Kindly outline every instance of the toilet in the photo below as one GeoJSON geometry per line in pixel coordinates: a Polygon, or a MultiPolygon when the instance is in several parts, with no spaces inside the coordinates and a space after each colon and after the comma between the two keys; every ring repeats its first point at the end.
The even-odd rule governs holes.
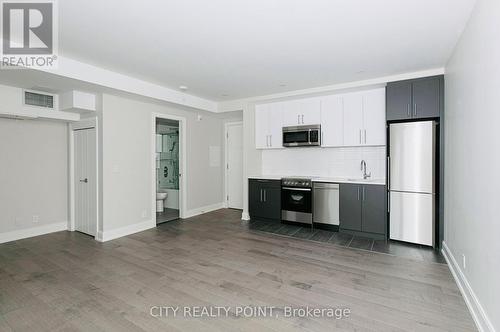
{"type": "Polygon", "coordinates": [[[164,192],[157,192],[156,195],[156,212],[164,212],[164,201],[167,199],[168,193],[164,192]]]}

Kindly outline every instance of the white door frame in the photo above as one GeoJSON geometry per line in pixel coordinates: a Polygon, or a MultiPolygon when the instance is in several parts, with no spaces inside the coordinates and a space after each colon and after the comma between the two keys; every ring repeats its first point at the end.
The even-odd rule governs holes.
{"type": "Polygon", "coordinates": [[[231,122],[226,122],[224,125],[224,151],[225,149],[224,156],[224,195],[223,200],[224,202],[223,207],[228,208],[228,170],[227,166],[228,162],[228,151],[229,153],[228,144],[228,132],[229,126],[237,125],[241,125],[242,127],[242,136],[243,134],[243,121],[235,121],[231,122]]]}
{"type": "Polygon", "coordinates": [[[179,143],[180,147],[179,152],[179,217],[184,218],[187,211],[187,192],[186,179],[187,175],[186,166],[186,150],[187,152],[186,143],[186,118],[180,116],[162,113],[152,113],[151,146],[152,168],[151,176],[152,190],[152,204],[151,208],[152,214],[152,218],[156,224],[156,118],[179,121],[179,143]]]}
{"type": "Polygon", "coordinates": [[[100,223],[99,214],[100,209],[99,202],[99,183],[100,179],[99,168],[99,146],[98,123],[97,117],[80,120],[77,122],[69,123],[69,214],[68,231],[75,231],[75,197],[76,199],[75,190],[75,164],[74,160],[75,154],[75,147],[74,143],[75,139],[75,131],[78,130],[90,129],[95,128],[96,142],[95,150],[96,156],[96,190],[95,194],[96,204],[96,229],[94,238],[96,238],[99,230],[100,223]]]}

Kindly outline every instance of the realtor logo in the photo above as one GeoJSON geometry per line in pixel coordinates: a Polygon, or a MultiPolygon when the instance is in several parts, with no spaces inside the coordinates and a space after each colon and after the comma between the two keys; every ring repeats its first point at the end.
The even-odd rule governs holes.
{"type": "Polygon", "coordinates": [[[1,2],[2,33],[2,61],[0,65],[4,68],[20,68],[18,67],[38,68],[42,67],[55,68],[57,39],[57,31],[55,7],[55,1],[36,1],[31,2],[13,1],[7,1],[5,0],[1,2]]]}

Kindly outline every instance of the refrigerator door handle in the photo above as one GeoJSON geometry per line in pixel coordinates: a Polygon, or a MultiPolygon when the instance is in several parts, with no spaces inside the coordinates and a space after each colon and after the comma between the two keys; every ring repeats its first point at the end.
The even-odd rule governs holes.
{"type": "Polygon", "coordinates": [[[390,172],[390,156],[388,156],[387,159],[387,182],[388,190],[390,190],[391,189],[390,184],[391,173],[390,172]]]}
{"type": "Polygon", "coordinates": [[[387,212],[390,213],[390,193],[388,190],[387,195],[387,212]]]}

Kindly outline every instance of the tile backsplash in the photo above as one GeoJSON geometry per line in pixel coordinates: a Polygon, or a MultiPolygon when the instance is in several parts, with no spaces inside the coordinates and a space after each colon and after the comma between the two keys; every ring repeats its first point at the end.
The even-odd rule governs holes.
{"type": "Polygon", "coordinates": [[[386,175],[386,146],[378,146],[374,147],[353,147],[331,148],[290,148],[262,151],[262,175],[300,176],[335,177],[361,177],[362,173],[360,169],[361,160],[365,160],[367,164],[367,172],[372,172],[372,178],[384,179],[386,175]]]}

